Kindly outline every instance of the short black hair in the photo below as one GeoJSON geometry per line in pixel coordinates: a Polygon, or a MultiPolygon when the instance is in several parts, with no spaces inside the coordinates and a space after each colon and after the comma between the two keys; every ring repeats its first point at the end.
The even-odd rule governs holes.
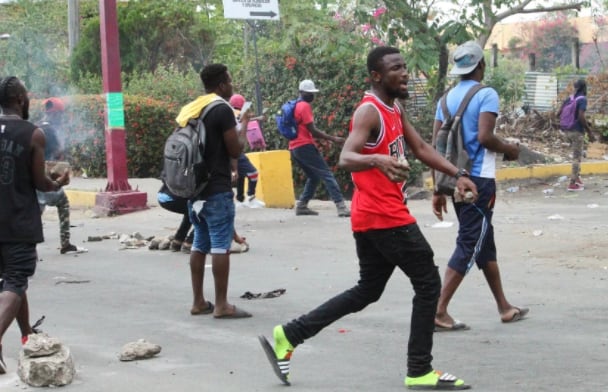
{"type": "Polygon", "coordinates": [[[0,80],[0,107],[8,107],[17,101],[17,99],[26,91],[23,91],[23,86],[20,81],[16,76],[10,76],[0,80]]]}
{"type": "Polygon", "coordinates": [[[573,85],[573,86],[575,90],[575,95],[579,95],[582,94],[586,95],[587,91],[587,85],[585,79],[581,79],[583,78],[576,80],[573,85]]]}
{"type": "Polygon", "coordinates": [[[368,73],[370,74],[374,71],[378,72],[381,68],[381,62],[384,56],[391,54],[396,54],[400,53],[399,49],[394,47],[386,46],[381,46],[373,49],[369,52],[367,59],[367,65],[368,73]]]}
{"type": "Polygon", "coordinates": [[[213,91],[222,83],[228,82],[228,68],[223,64],[209,64],[202,69],[200,73],[200,77],[204,87],[207,92],[213,91]]]}

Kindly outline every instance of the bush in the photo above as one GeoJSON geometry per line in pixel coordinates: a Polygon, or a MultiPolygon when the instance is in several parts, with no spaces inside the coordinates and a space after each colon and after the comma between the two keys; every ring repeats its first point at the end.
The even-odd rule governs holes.
{"type": "MultiPolygon", "coordinates": [[[[162,166],[162,152],[166,138],[176,125],[174,119],[179,109],[176,105],[162,102],[145,97],[125,95],[124,99],[125,111],[125,123],[128,177],[159,177],[162,166]]],[[[64,119],[65,149],[67,159],[75,170],[84,170],[88,176],[97,177],[107,177],[105,138],[105,124],[104,120],[105,100],[102,95],[77,95],[79,96],[63,97],[66,101],[66,110],[64,119]]],[[[42,101],[35,99],[32,103],[32,119],[40,119],[42,115],[42,101]]]]}

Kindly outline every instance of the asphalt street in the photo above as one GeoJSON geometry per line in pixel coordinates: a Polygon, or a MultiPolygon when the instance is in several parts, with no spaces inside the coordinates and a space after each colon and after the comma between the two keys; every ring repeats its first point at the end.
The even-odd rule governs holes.
{"type": "MultiPolygon", "coordinates": [[[[41,262],[28,290],[32,321],[43,315],[47,316],[41,330],[59,339],[71,349],[77,372],[74,382],[62,389],[68,391],[274,391],[285,390],[273,373],[256,338],[261,333],[270,338],[273,326],[296,317],[355,284],[358,277],[357,257],[348,219],[338,218],[331,202],[314,201],[311,206],[321,212],[319,217],[296,217],[292,209],[237,209],[236,227],[251,245],[249,252],[232,256],[229,297],[234,304],[253,313],[251,319],[217,320],[209,316],[190,316],[191,292],[187,254],[146,249],[123,249],[116,238],[87,243],[88,236],[139,232],[145,237],[170,235],[181,218],[156,206],[155,195],[159,182],[149,180],[131,180],[131,185],[149,193],[150,209],[121,216],[94,218],[85,210],[72,210],[72,241],[90,252],[78,255],[60,255],[56,209],[47,209],[43,216],[46,241],[38,247],[41,262]],[[117,355],[124,344],[142,338],[163,347],[156,358],[132,362],[120,362],[117,355]],[[282,288],[287,292],[276,298],[246,300],[239,297],[246,292],[263,293],[282,288]]],[[[539,181],[524,180],[501,183],[494,219],[500,269],[507,298],[515,305],[531,308],[528,319],[512,324],[502,324],[482,272],[473,268],[456,294],[449,311],[453,316],[472,326],[470,331],[434,334],[434,367],[462,377],[477,391],[600,391],[606,388],[605,374],[608,362],[608,255],[608,176],[585,177],[585,192],[566,193],[566,183],[554,179],[539,181]]],[[[344,317],[295,350],[292,362],[291,391],[403,391],[412,294],[408,279],[396,271],[381,299],[361,312],[344,317]]],[[[408,205],[435,251],[435,259],[442,275],[456,238],[457,224],[453,214],[447,214],[446,223],[437,227],[429,200],[411,200],[408,205]]],[[[0,377],[0,390],[6,392],[33,390],[19,380],[16,371],[20,342],[18,328],[14,323],[3,337],[3,350],[9,373],[0,377]]],[[[103,188],[104,180],[73,180],[71,187],[103,188]]],[[[207,268],[205,294],[213,301],[211,270],[207,268]]]]}

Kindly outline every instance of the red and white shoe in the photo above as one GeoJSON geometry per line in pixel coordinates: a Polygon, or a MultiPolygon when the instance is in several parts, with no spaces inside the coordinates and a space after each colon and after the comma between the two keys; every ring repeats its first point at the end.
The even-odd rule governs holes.
{"type": "Polygon", "coordinates": [[[584,186],[579,184],[575,182],[576,183],[572,183],[568,186],[567,191],[582,191],[584,190],[584,186]]]}

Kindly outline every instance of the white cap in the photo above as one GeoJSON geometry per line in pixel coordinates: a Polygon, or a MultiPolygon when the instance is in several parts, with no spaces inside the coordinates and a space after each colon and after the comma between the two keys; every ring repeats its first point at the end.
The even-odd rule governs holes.
{"type": "Polygon", "coordinates": [[[466,75],[472,72],[483,58],[483,51],[480,45],[474,41],[469,41],[457,47],[453,54],[452,58],[454,65],[450,73],[453,75],[466,75]]]}
{"type": "Polygon", "coordinates": [[[310,80],[304,80],[300,82],[299,87],[299,91],[304,92],[314,93],[319,92],[319,91],[315,86],[314,82],[310,80]]]}

